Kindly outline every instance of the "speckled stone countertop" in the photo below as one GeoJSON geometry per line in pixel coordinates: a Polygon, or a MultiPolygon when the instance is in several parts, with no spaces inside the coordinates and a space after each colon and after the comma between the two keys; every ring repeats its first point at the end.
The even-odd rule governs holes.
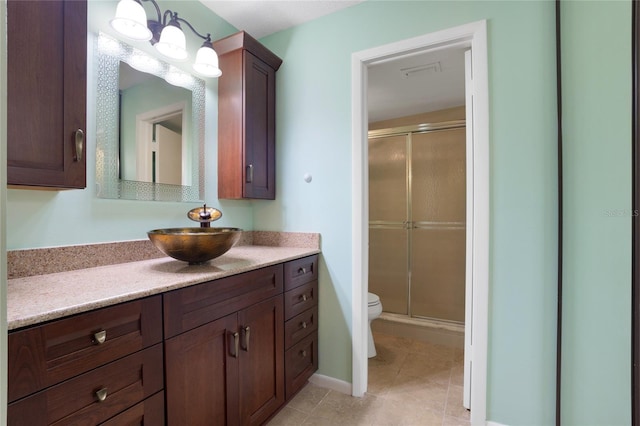
{"type": "Polygon", "coordinates": [[[246,246],[235,246],[226,254],[203,265],[191,265],[166,257],[139,261],[21,278],[9,279],[7,287],[7,317],[9,330],[15,329],[83,312],[204,282],[319,253],[319,248],[309,247],[280,247],[248,245],[246,246]]]}

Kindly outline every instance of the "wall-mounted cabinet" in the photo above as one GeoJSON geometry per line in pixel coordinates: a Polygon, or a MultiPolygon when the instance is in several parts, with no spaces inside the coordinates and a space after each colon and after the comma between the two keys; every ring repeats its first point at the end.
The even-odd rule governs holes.
{"type": "Polygon", "coordinates": [[[37,2],[9,0],[7,6],[7,178],[8,185],[55,188],[86,188],[86,153],[84,149],[84,134],[86,126],[87,46],[87,1],[64,1],[60,0],[37,2]]]}
{"type": "Polygon", "coordinates": [[[275,74],[283,61],[244,31],[242,31],[213,43],[218,54],[222,75],[218,81],[218,197],[224,199],[275,199],[275,74]]]}

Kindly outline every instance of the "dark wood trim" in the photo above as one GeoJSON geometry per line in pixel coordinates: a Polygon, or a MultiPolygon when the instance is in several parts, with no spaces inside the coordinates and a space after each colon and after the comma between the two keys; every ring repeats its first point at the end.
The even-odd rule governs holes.
{"type": "Polygon", "coordinates": [[[218,55],[221,56],[233,51],[240,49],[244,49],[249,51],[275,70],[276,72],[282,63],[282,59],[269,50],[249,34],[244,31],[240,31],[222,39],[213,42],[213,46],[218,55]]]}
{"type": "MultiPolygon", "coordinates": [[[[632,109],[632,212],[637,212],[640,207],[640,186],[637,181],[640,177],[640,122],[639,118],[640,110],[640,65],[639,61],[640,55],[640,5],[638,0],[632,0],[632,94],[633,98],[632,109]]],[[[640,228],[637,215],[633,214],[632,219],[632,352],[632,424],[638,426],[640,413],[640,320],[640,228]]]]}
{"type": "Polygon", "coordinates": [[[561,426],[561,378],[562,356],[562,315],[563,293],[563,148],[562,125],[562,78],[561,55],[561,0],[556,0],[555,8],[556,22],[556,56],[557,102],[557,157],[558,193],[558,248],[557,261],[558,265],[557,278],[557,336],[556,375],[556,425],[561,426]]]}

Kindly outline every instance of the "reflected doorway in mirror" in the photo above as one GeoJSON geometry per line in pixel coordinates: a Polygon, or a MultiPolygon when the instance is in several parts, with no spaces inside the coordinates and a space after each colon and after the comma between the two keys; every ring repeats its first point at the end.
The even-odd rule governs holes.
{"type": "Polygon", "coordinates": [[[183,132],[185,116],[184,112],[186,104],[182,102],[136,115],[136,181],[181,185],[190,185],[190,177],[188,173],[184,174],[183,170],[188,170],[188,164],[184,164],[189,157],[188,143],[183,132]]]}

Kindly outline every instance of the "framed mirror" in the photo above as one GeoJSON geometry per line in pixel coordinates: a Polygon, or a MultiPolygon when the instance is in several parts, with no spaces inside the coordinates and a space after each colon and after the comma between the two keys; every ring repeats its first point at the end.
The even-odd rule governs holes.
{"type": "Polygon", "coordinates": [[[96,40],[95,53],[95,62],[97,74],[96,111],[96,172],[97,194],[99,198],[119,199],[198,202],[204,198],[204,133],[205,81],[101,32],[96,40]]]}

